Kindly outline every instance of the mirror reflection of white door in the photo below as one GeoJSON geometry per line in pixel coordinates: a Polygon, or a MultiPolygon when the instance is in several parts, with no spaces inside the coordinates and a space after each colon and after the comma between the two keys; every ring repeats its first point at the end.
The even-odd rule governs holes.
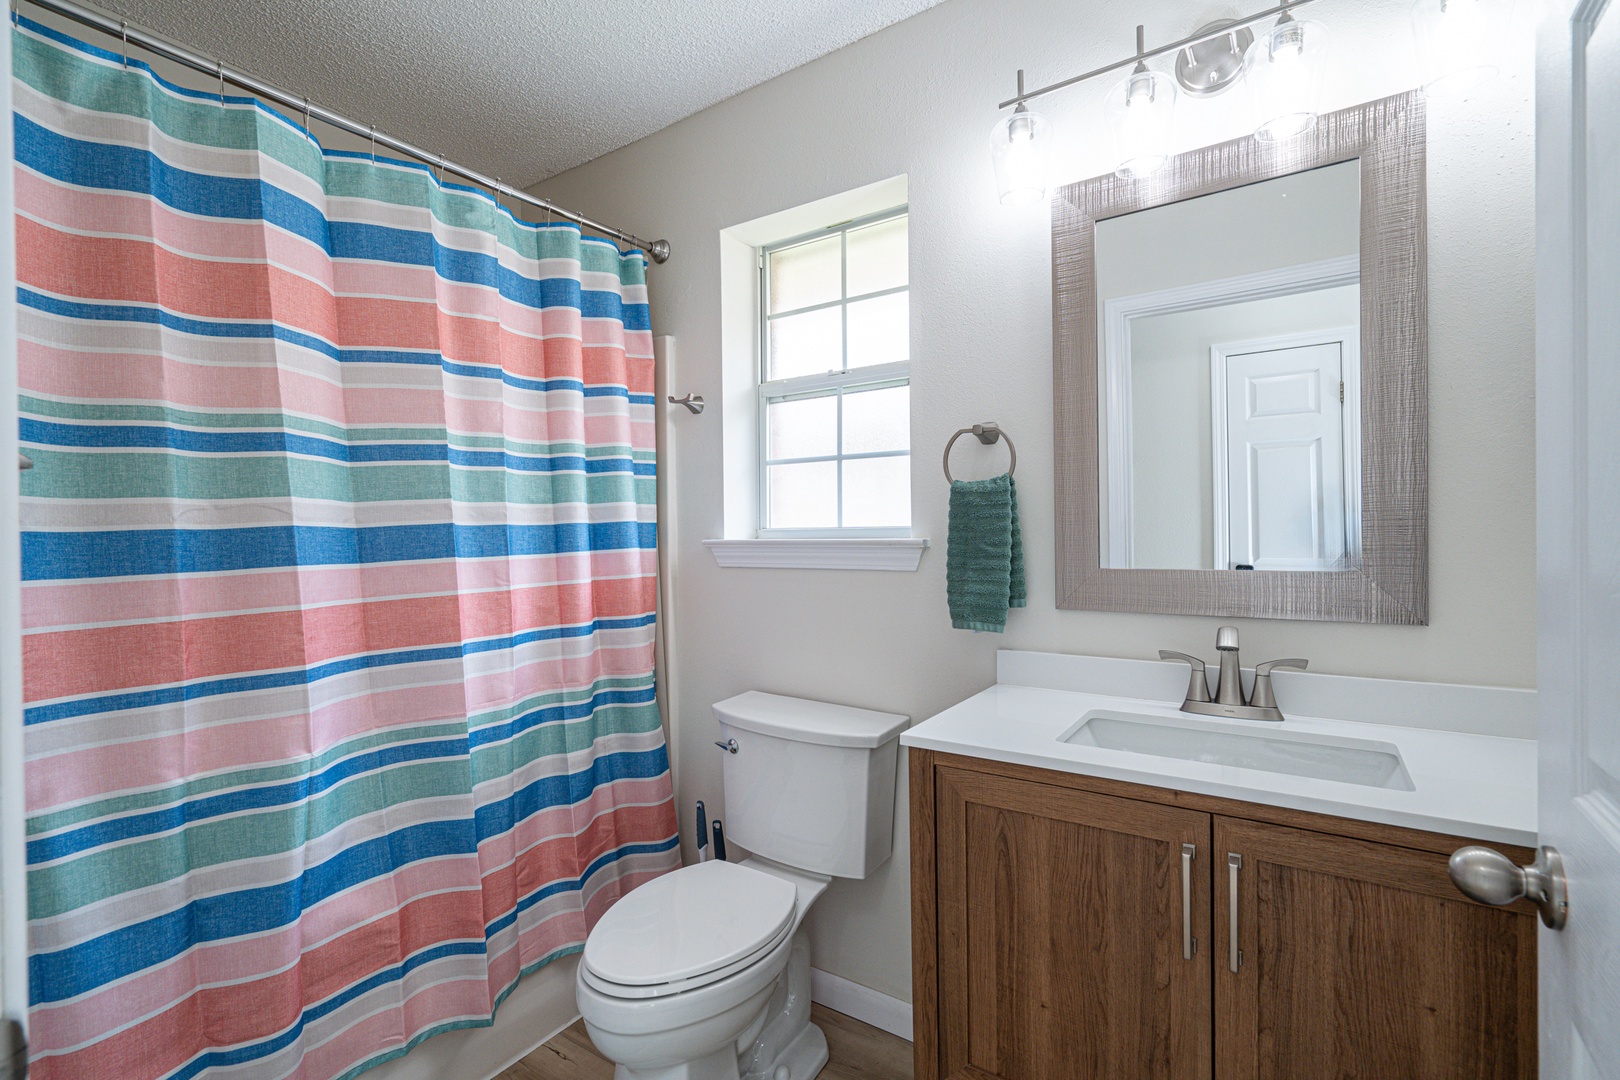
{"type": "Polygon", "coordinates": [[[1343,568],[1356,549],[1359,530],[1358,330],[1349,328],[1212,346],[1211,371],[1214,506],[1213,561],[1215,568],[1319,571],[1343,568]]]}
{"type": "Polygon", "coordinates": [[[1568,877],[1568,923],[1562,931],[1542,930],[1539,942],[1540,1075],[1551,1080],[1620,1080],[1620,660],[1620,328],[1620,206],[1613,183],[1620,170],[1620,4],[1593,0],[1557,0],[1548,4],[1540,37],[1537,79],[1537,530],[1539,773],[1539,837],[1562,854],[1568,877]]]}

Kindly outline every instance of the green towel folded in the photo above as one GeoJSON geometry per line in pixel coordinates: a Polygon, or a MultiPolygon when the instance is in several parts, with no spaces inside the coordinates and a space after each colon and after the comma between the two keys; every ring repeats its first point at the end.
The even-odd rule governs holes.
{"type": "Polygon", "coordinates": [[[947,594],[953,628],[995,632],[1004,631],[1008,609],[1026,607],[1026,591],[1016,491],[1011,474],[984,480],[951,482],[947,547],[947,594]]]}

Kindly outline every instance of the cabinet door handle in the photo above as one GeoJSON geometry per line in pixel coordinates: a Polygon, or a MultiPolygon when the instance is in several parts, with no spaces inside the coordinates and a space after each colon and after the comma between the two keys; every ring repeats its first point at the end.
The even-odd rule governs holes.
{"type": "Polygon", "coordinates": [[[1242,864],[1242,855],[1228,852],[1229,934],[1229,970],[1235,974],[1240,970],[1242,955],[1239,946],[1239,874],[1242,864]]]}
{"type": "Polygon", "coordinates": [[[1196,845],[1185,842],[1182,846],[1181,865],[1182,913],[1183,919],[1183,956],[1185,960],[1192,960],[1197,949],[1197,940],[1193,937],[1192,918],[1192,866],[1196,853],[1196,845]]]}

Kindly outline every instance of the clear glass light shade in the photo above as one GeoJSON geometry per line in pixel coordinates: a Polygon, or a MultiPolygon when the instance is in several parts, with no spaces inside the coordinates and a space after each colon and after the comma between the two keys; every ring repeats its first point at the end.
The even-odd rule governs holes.
{"type": "Polygon", "coordinates": [[[1152,175],[1169,160],[1177,91],[1174,81],[1169,75],[1138,69],[1111,91],[1105,103],[1105,117],[1113,133],[1116,156],[1116,176],[1125,179],[1138,179],[1152,175]]]}
{"type": "Polygon", "coordinates": [[[997,122],[991,133],[992,157],[1001,204],[1022,205],[1040,202],[1046,198],[1047,168],[1052,142],[1052,126],[1045,118],[1036,113],[1021,109],[997,122]]]}
{"type": "Polygon", "coordinates": [[[1255,137],[1266,144],[1282,142],[1309,132],[1316,123],[1327,45],[1326,29],[1320,24],[1289,19],[1280,22],[1268,31],[1259,31],[1244,57],[1245,81],[1255,106],[1257,123],[1255,137]]]}
{"type": "Polygon", "coordinates": [[[1425,92],[1458,97],[1492,78],[1498,73],[1498,53],[1506,37],[1510,3],[1506,0],[1417,0],[1410,12],[1419,53],[1425,92]]]}

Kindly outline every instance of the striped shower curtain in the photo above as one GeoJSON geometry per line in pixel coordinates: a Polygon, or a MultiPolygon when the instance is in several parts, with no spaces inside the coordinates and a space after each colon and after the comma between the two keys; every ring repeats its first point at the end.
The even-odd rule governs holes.
{"type": "Polygon", "coordinates": [[[39,1079],[350,1077],[448,1029],[482,1026],[522,975],[579,948],[593,920],[624,891],[678,863],[668,761],[652,688],[655,580],[653,365],[643,258],[560,225],[522,225],[482,193],[441,183],[421,166],[322,149],[299,125],[247,99],[178,89],[133,61],[19,19],[14,26],[22,443],[35,468],[24,474],[24,610],[32,1064],[39,1079]]]}

